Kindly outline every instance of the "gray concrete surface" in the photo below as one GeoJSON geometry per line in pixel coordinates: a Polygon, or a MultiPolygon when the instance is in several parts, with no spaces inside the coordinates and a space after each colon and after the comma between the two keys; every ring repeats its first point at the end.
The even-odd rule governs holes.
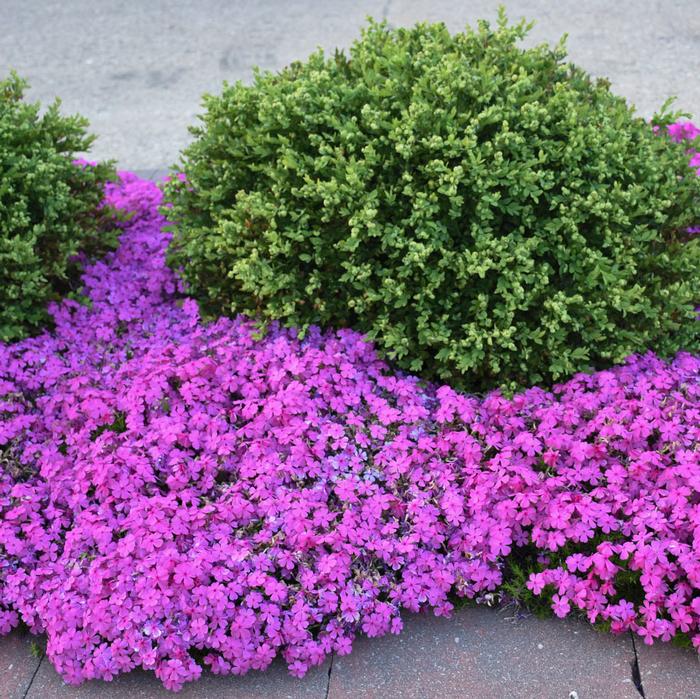
{"type": "Polygon", "coordinates": [[[657,643],[650,646],[645,644],[639,638],[636,643],[636,652],[639,664],[641,681],[645,692],[646,699],[664,698],[673,699],[700,699],[700,655],[691,649],[683,650],[666,643],[657,643]]]}
{"type": "Polygon", "coordinates": [[[44,659],[26,694],[23,699],[172,699],[176,696],[180,699],[288,699],[327,699],[330,660],[308,672],[304,678],[299,679],[289,675],[283,662],[276,662],[264,672],[250,672],[243,676],[223,676],[205,672],[198,681],[186,684],[176,695],[165,689],[153,672],[136,671],[123,675],[119,675],[109,682],[94,680],[75,686],[66,685],[48,660],[44,659]]]}
{"type": "Polygon", "coordinates": [[[409,618],[401,634],[373,639],[363,638],[357,641],[351,654],[333,659],[329,696],[335,699],[423,699],[427,698],[482,699],[565,699],[569,697],[611,699],[640,699],[632,679],[631,664],[635,660],[630,635],[615,636],[599,633],[580,621],[530,618],[513,620],[507,611],[482,608],[462,609],[450,619],[429,616],[409,618]]]}
{"type": "MultiPolygon", "coordinates": [[[[178,697],[197,699],[223,699],[227,697],[258,699],[639,699],[642,695],[633,682],[634,647],[628,634],[618,636],[597,632],[580,620],[513,618],[511,609],[468,608],[458,609],[450,620],[429,615],[406,615],[402,634],[371,639],[357,638],[350,656],[336,656],[300,679],[289,676],[281,660],[263,673],[253,672],[241,677],[204,674],[198,682],[187,684],[178,697]]],[[[27,635],[16,632],[0,639],[0,697],[21,699],[163,699],[173,695],[165,690],[152,672],[138,671],[116,677],[112,682],[90,681],[77,687],[65,685],[45,656],[40,662],[30,651],[27,635]]],[[[697,654],[660,643],[649,648],[638,642],[636,651],[645,699],[698,699],[700,695],[700,667],[697,654]]]]}
{"type": "MultiPolygon", "coordinates": [[[[31,96],[45,101],[61,95],[66,110],[86,114],[99,138],[92,153],[99,158],[116,158],[121,166],[144,171],[172,164],[188,139],[187,126],[195,121],[203,91],[218,92],[223,80],[250,80],[253,65],[276,70],[296,59],[304,58],[316,47],[347,47],[357,36],[366,15],[387,19],[393,26],[410,25],[419,20],[444,20],[453,31],[481,17],[494,19],[499,0],[107,0],[0,0],[0,76],[13,67],[32,82],[31,96]]],[[[537,22],[530,41],[555,41],[567,31],[571,58],[594,74],[610,77],[616,91],[630,99],[644,116],[650,116],[669,95],[678,95],[678,106],[700,117],[700,0],[512,0],[506,3],[510,18],[525,16],[537,22]]]]}
{"type": "Polygon", "coordinates": [[[26,631],[17,631],[5,637],[0,637],[0,699],[24,699],[42,662],[42,656],[37,651],[38,646],[34,643],[36,639],[26,631]]]}

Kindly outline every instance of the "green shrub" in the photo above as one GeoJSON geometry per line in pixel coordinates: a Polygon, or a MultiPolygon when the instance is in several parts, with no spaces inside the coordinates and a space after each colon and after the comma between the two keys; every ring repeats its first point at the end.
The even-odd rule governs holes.
{"type": "Polygon", "coordinates": [[[79,252],[97,253],[114,244],[116,235],[104,231],[105,215],[97,211],[102,196],[104,181],[115,173],[110,165],[81,166],[73,164],[75,153],[88,150],[93,138],[86,135],[87,120],[77,116],[60,116],[58,100],[40,115],[40,105],[23,101],[26,82],[13,74],[0,83],[0,341],[16,340],[35,330],[47,321],[46,303],[70,291],[79,271],[74,256],[79,252]]]}
{"type": "MultiPolygon", "coordinates": [[[[662,353],[699,345],[693,308],[699,253],[697,241],[686,245],[683,230],[700,216],[700,181],[691,174],[684,148],[655,133],[608,85],[566,62],[564,44],[522,50],[518,45],[530,26],[509,26],[502,14],[495,29],[485,22],[452,37],[443,24],[395,30],[372,22],[349,52],[328,58],[320,51],[276,74],[256,73],[253,86],[225,85],[221,96],[205,96],[205,114],[181,160],[187,182],[173,181],[166,193],[175,225],[171,259],[210,312],[241,312],[305,328],[310,324],[353,327],[366,333],[396,365],[466,389],[522,385],[557,379],[578,370],[615,363],[632,352],[653,348],[662,353]]],[[[674,116],[664,113],[657,120],[666,123],[674,116]]]]}

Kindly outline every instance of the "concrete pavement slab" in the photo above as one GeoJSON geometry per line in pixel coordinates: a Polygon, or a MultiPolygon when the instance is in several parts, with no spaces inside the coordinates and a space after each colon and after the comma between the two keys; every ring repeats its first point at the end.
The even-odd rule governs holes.
{"type": "Polygon", "coordinates": [[[5,636],[0,638],[0,698],[5,699],[23,699],[40,664],[42,658],[32,653],[32,645],[37,639],[26,631],[15,631],[5,636]]]}
{"type": "MultiPolygon", "coordinates": [[[[0,639],[0,699],[95,699],[158,699],[172,698],[174,694],[164,689],[153,673],[138,671],[116,677],[112,682],[92,681],[76,687],[65,684],[47,658],[36,657],[31,650],[32,643],[44,647],[44,639],[21,631],[15,631],[0,639]]],[[[302,679],[291,677],[287,672],[285,664],[279,661],[264,673],[253,672],[241,677],[221,676],[205,673],[198,682],[189,684],[177,695],[183,699],[221,699],[225,698],[248,699],[325,699],[327,690],[330,665],[330,659],[321,666],[312,670],[302,679]]]]}
{"type": "Polygon", "coordinates": [[[408,617],[402,634],[374,639],[358,638],[350,655],[334,658],[328,699],[342,699],[358,697],[365,699],[510,699],[638,699],[639,695],[632,681],[631,665],[634,655],[629,635],[614,636],[597,632],[584,623],[570,620],[509,619],[507,611],[484,608],[465,608],[455,612],[452,619],[442,619],[427,615],[408,617]]]}
{"type": "MultiPolygon", "coordinates": [[[[45,102],[61,95],[66,112],[81,112],[91,120],[93,130],[99,137],[91,154],[98,158],[116,158],[122,167],[144,170],[171,165],[189,139],[187,126],[195,123],[202,93],[220,91],[222,80],[250,82],[254,65],[275,71],[294,60],[303,59],[320,44],[325,48],[346,47],[356,39],[367,15],[386,19],[393,25],[411,25],[420,20],[444,20],[453,32],[480,18],[494,19],[501,0],[354,0],[162,0],[113,2],[105,0],[1,0],[0,76],[13,67],[33,83],[29,95],[45,102]]],[[[511,20],[524,16],[537,22],[528,43],[553,42],[569,31],[570,58],[595,75],[610,77],[614,90],[630,99],[648,117],[671,95],[679,96],[678,106],[700,116],[700,17],[697,0],[676,0],[664,4],[656,0],[511,0],[506,3],[511,20]]]]}
{"type": "Polygon", "coordinates": [[[187,684],[177,695],[165,689],[152,672],[136,671],[118,676],[110,682],[90,681],[78,686],[66,685],[46,658],[42,663],[25,699],[125,699],[171,699],[176,696],[183,699],[326,699],[330,661],[319,667],[312,669],[302,680],[289,675],[283,662],[276,662],[266,672],[251,672],[241,677],[231,676],[220,676],[205,672],[197,682],[187,684]]]}
{"type": "Polygon", "coordinates": [[[635,643],[645,699],[700,699],[700,661],[697,651],[680,649],[668,643],[656,643],[651,646],[646,645],[638,638],[635,643]]]}

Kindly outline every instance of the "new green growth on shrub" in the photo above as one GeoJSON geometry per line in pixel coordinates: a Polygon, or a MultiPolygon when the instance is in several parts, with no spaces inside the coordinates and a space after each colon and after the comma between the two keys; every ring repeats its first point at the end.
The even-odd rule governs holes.
{"type": "Polygon", "coordinates": [[[74,154],[88,149],[94,137],[86,135],[87,120],[78,116],[62,116],[59,112],[60,103],[57,99],[42,115],[39,104],[24,101],[25,81],[14,74],[0,83],[0,341],[16,340],[45,323],[47,303],[70,289],[72,280],[76,278],[77,264],[73,258],[78,252],[97,253],[116,242],[115,235],[104,230],[105,216],[98,211],[105,180],[114,174],[111,165],[105,163],[92,166],[73,165],[74,154]]]}
{"type": "Polygon", "coordinates": [[[603,366],[650,347],[663,354],[698,346],[698,324],[693,322],[699,251],[697,242],[686,242],[685,228],[700,218],[700,182],[689,167],[684,148],[659,135],[602,81],[566,62],[564,44],[523,49],[518,44],[530,28],[524,22],[510,27],[502,13],[495,28],[485,22],[452,37],[442,23],[396,30],[371,22],[347,55],[337,51],[330,59],[320,51],[276,74],[256,73],[253,86],[225,85],[221,96],[205,96],[206,111],[182,162],[187,182],[173,181],[167,191],[176,225],[171,259],[210,311],[241,312],[294,325],[350,326],[367,333],[396,365],[468,389],[549,381],[592,366],[603,366]]]}

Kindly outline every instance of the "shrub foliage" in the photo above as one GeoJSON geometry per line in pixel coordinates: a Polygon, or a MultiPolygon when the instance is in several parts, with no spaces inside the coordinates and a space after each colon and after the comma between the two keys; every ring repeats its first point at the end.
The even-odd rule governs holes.
{"type": "Polygon", "coordinates": [[[209,311],[241,312],[294,325],[351,326],[366,333],[396,365],[468,389],[549,381],[589,367],[609,365],[636,351],[652,348],[663,354],[699,344],[693,309],[693,286],[697,284],[698,242],[686,243],[686,228],[700,217],[700,183],[689,168],[684,148],[657,134],[608,85],[567,62],[564,44],[523,49],[518,44],[530,27],[522,23],[510,27],[502,14],[495,28],[485,22],[454,36],[441,24],[394,30],[371,22],[347,55],[318,53],[275,74],[257,72],[253,85],[225,85],[221,96],[205,96],[205,113],[181,162],[187,181],[174,180],[167,191],[177,223],[171,258],[209,311]]]}
{"type": "Polygon", "coordinates": [[[0,83],[0,341],[18,339],[47,321],[46,304],[71,288],[71,280],[77,278],[76,256],[79,251],[98,252],[114,242],[114,237],[103,231],[104,217],[97,212],[103,193],[104,181],[114,172],[108,163],[88,166],[73,164],[74,155],[88,149],[94,137],[86,135],[87,120],[79,116],[64,116],[59,113],[60,101],[56,100],[40,115],[40,104],[24,102],[25,81],[14,74],[0,83]]]}

